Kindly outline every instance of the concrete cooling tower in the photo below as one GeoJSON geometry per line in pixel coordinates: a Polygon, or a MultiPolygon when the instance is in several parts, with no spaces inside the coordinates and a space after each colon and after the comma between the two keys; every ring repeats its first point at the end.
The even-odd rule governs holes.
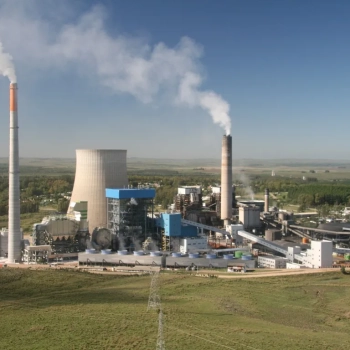
{"type": "Polygon", "coordinates": [[[76,169],[75,180],[68,213],[74,210],[74,203],[78,202],[87,201],[87,216],[89,223],[89,230],[91,234],[95,227],[107,227],[107,204],[105,194],[105,188],[124,188],[128,186],[126,159],[127,150],[76,150],[76,169]]]}

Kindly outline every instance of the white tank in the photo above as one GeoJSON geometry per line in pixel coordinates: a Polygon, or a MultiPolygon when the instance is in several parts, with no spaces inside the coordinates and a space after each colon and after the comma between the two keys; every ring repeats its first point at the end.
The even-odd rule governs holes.
{"type": "MultiPolygon", "coordinates": [[[[92,232],[95,227],[107,227],[107,206],[105,192],[105,188],[126,188],[128,184],[127,173],[126,158],[127,150],[76,150],[76,167],[75,180],[71,199],[71,203],[76,202],[87,201],[87,216],[89,223],[89,231],[92,232]]],[[[72,210],[69,206],[68,213],[72,210]]]]}

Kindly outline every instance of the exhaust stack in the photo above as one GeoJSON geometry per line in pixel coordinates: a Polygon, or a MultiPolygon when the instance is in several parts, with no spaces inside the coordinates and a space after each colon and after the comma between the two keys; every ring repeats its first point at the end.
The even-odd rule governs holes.
{"type": "Polygon", "coordinates": [[[229,135],[224,135],[222,141],[222,154],[221,177],[221,219],[224,220],[224,225],[228,225],[231,223],[232,213],[232,137],[229,135]]]}
{"type": "Polygon", "coordinates": [[[264,212],[269,212],[269,189],[266,188],[265,190],[265,194],[264,199],[265,199],[264,212]]]}
{"type": "Polygon", "coordinates": [[[21,261],[21,244],[22,236],[20,226],[20,194],[19,171],[19,152],[18,129],[17,98],[17,83],[10,83],[10,118],[9,151],[9,203],[8,230],[9,230],[8,237],[8,261],[12,263],[21,261]]]}

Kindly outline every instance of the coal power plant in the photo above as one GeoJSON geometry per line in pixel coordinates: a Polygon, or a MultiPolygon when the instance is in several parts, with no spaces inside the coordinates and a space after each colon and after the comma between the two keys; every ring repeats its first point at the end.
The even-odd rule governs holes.
{"type": "MultiPolygon", "coordinates": [[[[158,184],[140,183],[134,188],[128,183],[127,168],[127,151],[114,149],[76,149],[76,165],[73,189],[68,197],[69,205],[66,213],[58,213],[44,217],[41,222],[35,223],[29,240],[23,239],[20,222],[19,142],[18,131],[17,83],[10,83],[9,179],[9,207],[8,228],[0,231],[0,250],[8,263],[33,263],[50,262],[60,259],[73,260],[82,267],[88,265],[125,266],[133,268],[138,265],[193,269],[203,268],[226,268],[232,272],[244,272],[259,264],[266,267],[274,266],[296,268],[304,267],[315,268],[332,266],[332,253],[344,253],[343,249],[333,248],[331,241],[319,241],[325,237],[327,230],[310,230],[294,225],[294,216],[270,206],[270,191],[265,189],[264,200],[244,199],[236,200],[235,189],[241,184],[233,185],[232,150],[232,138],[230,134],[223,135],[221,145],[221,184],[210,185],[211,191],[199,183],[179,187],[173,203],[163,211],[156,210],[155,201],[158,184]],[[292,233],[300,236],[303,243],[312,243],[308,246],[282,245],[282,237],[292,233]],[[257,259],[259,251],[274,255],[257,259]],[[271,232],[279,233],[271,236],[271,232]]],[[[341,240],[348,239],[349,233],[342,233],[341,240]]],[[[331,237],[339,240],[338,234],[331,233],[331,237]]]]}

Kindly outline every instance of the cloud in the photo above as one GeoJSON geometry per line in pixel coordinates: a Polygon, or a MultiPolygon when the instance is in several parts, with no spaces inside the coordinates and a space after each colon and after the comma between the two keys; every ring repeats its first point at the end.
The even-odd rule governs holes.
{"type": "Polygon", "coordinates": [[[168,93],[173,96],[173,101],[192,107],[200,107],[211,115],[214,123],[218,124],[225,129],[226,133],[230,133],[229,105],[221,96],[212,91],[204,91],[200,89],[203,79],[203,68],[200,62],[203,51],[202,47],[190,38],[182,37],[176,46],[170,48],[162,42],[152,46],[140,39],[120,34],[112,36],[108,32],[104,24],[107,17],[106,9],[101,6],[95,6],[74,20],[70,19],[70,23],[63,23],[59,16],[50,22],[40,17],[38,7],[28,7],[27,2],[17,1],[0,1],[0,39],[14,56],[16,61],[21,61],[38,69],[65,69],[72,66],[83,76],[89,76],[96,80],[103,86],[107,87],[117,94],[124,93],[130,94],[144,103],[150,103],[161,95],[168,93]]]}

